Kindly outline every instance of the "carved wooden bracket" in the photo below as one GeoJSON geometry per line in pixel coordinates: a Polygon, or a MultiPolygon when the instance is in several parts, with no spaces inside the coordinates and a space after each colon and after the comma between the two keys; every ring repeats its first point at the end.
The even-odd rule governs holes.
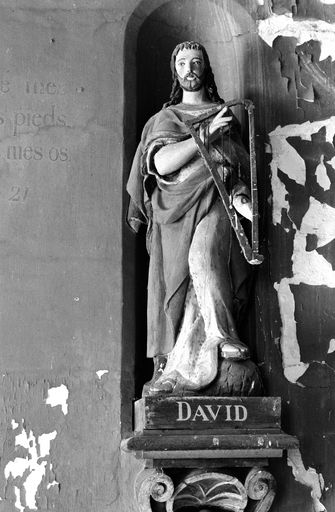
{"type": "Polygon", "coordinates": [[[175,490],[172,480],[160,469],[145,469],[140,473],[136,482],[136,495],[139,508],[139,512],[155,512],[154,502],[165,503],[165,512],[177,512],[185,507],[191,506],[200,511],[210,506],[223,511],[243,512],[249,502],[249,498],[255,502],[252,512],[267,512],[271,507],[275,494],[275,480],[271,474],[259,467],[255,467],[248,474],[244,485],[235,477],[227,474],[202,470],[191,471],[178,485],[175,490]]]}

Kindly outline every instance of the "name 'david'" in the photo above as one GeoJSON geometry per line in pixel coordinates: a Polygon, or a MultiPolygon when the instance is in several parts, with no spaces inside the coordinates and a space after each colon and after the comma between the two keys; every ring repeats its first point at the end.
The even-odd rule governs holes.
{"type": "Polygon", "coordinates": [[[199,405],[191,407],[190,403],[183,401],[177,401],[178,407],[178,416],[176,421],[182,422],[183,421],[193,421],[212,422],[217,420],[224,421],[246,421],[248,414],[247,408],[242,405],[199,405]]]}

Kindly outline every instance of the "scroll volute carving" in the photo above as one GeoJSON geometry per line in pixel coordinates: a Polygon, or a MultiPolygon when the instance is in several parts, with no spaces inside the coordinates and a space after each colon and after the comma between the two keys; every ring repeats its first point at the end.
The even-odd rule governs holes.
{"type": "Polygon", "coordinates": [[[275,497],[276,489],[276,483],[274,478],[271,473],[261,468],[254,467],[248,474],[245,483],[245,487],[249,498],[257,502],[254,507],[253,512],[267,512],[270,508],[272,504],[275,497]]]}
{"type": "Polygon", "coordinates": [[[161,470],[157,469],[144,469],[138,476],[135,485],[135,492],[139,508],[139,512],[153,512],[151,505],[151,501],[153,500],[160,503],[169,502],[173,495],[174,487],[173,483],[170,477],[161,470]]]}

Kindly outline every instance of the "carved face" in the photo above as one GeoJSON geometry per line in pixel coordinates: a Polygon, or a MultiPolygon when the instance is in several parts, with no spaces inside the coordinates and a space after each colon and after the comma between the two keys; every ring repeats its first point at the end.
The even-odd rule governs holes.
{"type": "Polygon", "coordinates": [[[183,49],[178,52],[176,56],[175,67],[177,74],[178,80],[182,88],[187,91],[196,91],[200,90],[203,84],[204,78],[205,64],[203,55],[201,50],[189,49],[183,49]]]}

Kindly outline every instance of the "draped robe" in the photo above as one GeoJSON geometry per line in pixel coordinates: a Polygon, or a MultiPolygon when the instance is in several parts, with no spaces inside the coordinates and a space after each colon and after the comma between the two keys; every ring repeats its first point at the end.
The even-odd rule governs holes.
{"type": "MultiPolygon", "coordinates": [[[[137,232],[142,222],[147,224],[148,249],[150,256],[148,284],[147,329],[147,357],[170,353],[175,345],[185,313],[185,302],[190,283],[190,275],[188,259],[190,247],[196,226],[208,213],[219,198],[214,182],[199,153],[179,170],[163,177],[158,174],[154,164],[154,155],[162,146],[178,142],[190,137],[184,121],[191,119],[213,108],[216,104],[193,106],[179,104],[165,108],[149,119],[143,130],[141,140],[135,155],[127,186],[131,199],[128,214],[128,223],[137,232]]],[[[228,192],[232,194],[243,182],[248,182],[248,155],[233,129],[229,134],[209,147],[210,155],[214,161],[228,172],[226,183],[228,192]]],[[[243,257],[234,233],[232,233],[229,252],[230,277],[225,286],[230,287],[234,300],[234,315],[246,302],[247,288],[248,266],[243,257]]]]}

